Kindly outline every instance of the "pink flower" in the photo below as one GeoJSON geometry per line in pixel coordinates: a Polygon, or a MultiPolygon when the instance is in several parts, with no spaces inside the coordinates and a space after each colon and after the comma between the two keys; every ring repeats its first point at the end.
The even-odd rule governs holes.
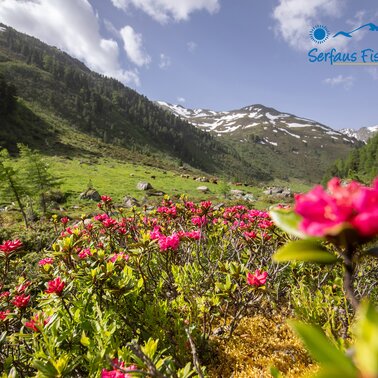
{"type": "Polygon", "coordinates": [[[39,314],[35,314],[30,320],[30,321],[25,322],[24,326],[34,331],[35,332],[40,332],[40,331],[43,327],[49,323],[50,319],[50,317],[44,318],[46,319],[41,319],[39,316],[39,314]]]}
{"type": "Polygon", "coordinates": [[[112,198],[110,196],[102,195],[101,197],[101,201],[106,204],[110,203],[112,202],[112,198]]]}
{"type": "Polygon", "coordinates": [[[334,178],[329,181],[326,192],[321,186],[317,186],[307,193],[296,196],[295,211],[303,218],[300,224],[300,230],[311,236],[333,236],[339,234],[344,228],[354,228],[361,237],[372,237],[378,234],[378,180],[375,181],[373,187],[365,187],[358,183],[353,181],[346,185],[342,185],[340,179],[334,178]]]}
{"type": "Polygon", "coordinates": [[[46,265],[51,264],[55,261],[54,260],[53,258],[45,258],[41,260],[38,263],[39,266],[43,266],[46,265]]]}
{"type": "Polygon", "coordinates": [[[109,371],[105,369],[102,370],[101,374],[101,378],[132,378],[132,374],[124,373],[120,370],[116,368],[119,368],[123,370],[138,370],[138,367],[135,365],[131,365],[127,367],[126,367],[124,362],[119,362],[118,358],[113,360],[113,365],[117,366],[116,367],[115,369],[109,371]]]}
{"type": "Polygon", "coordinates": [[[30,295],[26,296],[24,295],[26,294],[20,294],[22,295],[15,296],[15,297],[11,302],[15,307],[20,308],[25,308],[28,304],[30,300],[30,295]]]}
{"type": "Polygon", "coordinates": [[[245,238],[249,239],[253,239],[257,237],[257,236],[256,232],[252,231],[248,232],[244,232],[243,234],[245,238]]]}
{"type": "Polygon", "coordinates": [[[82,250],[78,253],[78,256],[80,259],[84,259],[90,256],[92,256],[92,254],[89,248],[82,250]]]}
{"type": "Polygon", "coordinates": [[[159,226],[155,226],[153,230],[153,231],[150,232],[150,238],[151,240],[155,240],[159,239],[162,235],[160,231],[160,227],[159,226]]]}
{"type": "Polygon", "coordinates": [[[253,274],[249,272],[247,274],[247,283],[252,286],[259,287],[265,284],[268,276],[268,274],[265,270],[265,272],[261,272],[258,268],[253,274]]]}
{"type": "Polygon", "coordinates": [[[208,221],[205,215],[201,216],[196,216],[192,218],[191,222],[195,225],[199,227],[200,227],[207,224],[208,222],[208,221]]]}
{"type": "Polygon", "coordinates": [[[183,237],[185,237],[189,239],[195,240],[199,240],[201,237],[201,231],[197,230],[193,231],[191,231],[185,232],[183,233],[183,237]]]}
{"type": "Polygon", "coordinates": [[[10,298],[10,293],[9,291],[5,291],[1,293],[0,294],[0,301],[1,301],[5,300],[3,299],[8,300],[9,296],[10,298]]]}
{"type": "Polygon", "coordinates": [[[6,320],[7,316],[10,312],[9,308],[8,310],[4,311],[0,311],[0,321],[2,321],[6,320]]]}
{"type": "Polygon", "coordinates": [[[161,251],[165,251],[168,249],[177,250],[179,246],[180,242],[180,238],[178,234],[175,233],[170,236],[161,235],[158,240],[159,247],[161,251]]]}
{"type": "Polygon", "coordinates": [[[115,219],[111,218],[108,218],[104,220],[103,219],[102,223],[105,228],[110,228],[115,226],[116,224],[117,226],[117,222],[115,219]]]}
{"type": "Polygon", "coordinates": [[[129,259],[129,255],[125,254],[127,253],[121,252],[120,253],[116,253],[111,256],[109,260],[110,261],[114,263],[115,262],[119,259],[123,259],[127,262],[129,259]]]}
{"type": "Polygon", "coordinates": [[[63,225],[65,225],[69,222],[69,218],[67,217],[62,217],[64,218],[60,218],[62,219],[60,220],[63,225]]]}
{"type": "Polygon", "coordinates": [[[46,290],[45,289],[45,293],[50,294],[56,293],[59,297],[60,296],[65,286],[65,282],[60,279],[62,278],[58,277],[53,280],[48,282],[48,286],[46,290]]]}
{"type": "Polygon", "coordinates": [[[4,253],[5,255],[9,255],[10,253],[19,249],[22,247],[22,242],[18,239],[12,241],[10,240],[8,240],[4,242],[0,246],[0,251],[4,253]]]}

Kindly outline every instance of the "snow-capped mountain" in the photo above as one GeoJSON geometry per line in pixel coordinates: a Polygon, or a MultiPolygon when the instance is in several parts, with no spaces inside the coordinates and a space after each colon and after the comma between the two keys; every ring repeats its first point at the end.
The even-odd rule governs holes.
{"type": "Polygon", "coordinates": [[[337,131],[318,122],[273,109],[259,104],[247,106],[240,109],[228,111],[216,111],[205,109],[187,109],[180,105],[173,105],[159,100],[157,105],[206,132],[210,133],[250,163],[257,169],[271,172],[274,177],[279,177],[283,179],[304,177],[310,181],[320,180],[328,166],[337,159],[344,159],[355,146],[361,143],[354,138],[337,131]]]}
{"type": "Polygon", "coordinates": [[[355,140],[354,136],[341,133],[315,121],[309,119],[303,118],[287,113],[283,113],[271,108],[266,107],[262,105],[252,105],[240,109],[229,111],[217,111],[202,109],[187,109],[179,105],[173,105],[159,100],[157,104],[166,109],[195,126],[205,131],[211,132],[218,136],[230,135],[234,136],[247,134],[248,131],[261,137],[260,144],[278,145],[281,134],[300,140],[304,143],[310,143],[315,140],[321,140],[325,143],[332,141],[354,144],[355,140]]]}
{"type": "Polygon", "coordinates": [[[367,140],[374,136],[378,131],[378,125],[374,126],[361,128],[357,130],[353,129],[343,129],[339,131],[341,132],[349,137],[353,137],[364,142],[367,142],[367,140]]]}

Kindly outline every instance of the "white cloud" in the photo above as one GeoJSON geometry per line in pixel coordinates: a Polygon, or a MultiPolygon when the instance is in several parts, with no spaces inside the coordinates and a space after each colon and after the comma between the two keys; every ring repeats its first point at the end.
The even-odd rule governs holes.
{"type": "Polygon", "coordinates": [[[173,20],[175,22],[188,20],[191,13],[195,11],[206,10],[212,14],[218,11],[220,7],[219,0],[111,0],[114,6],[125,11],[131,5],[138,9],[142,10],[157,21],[163,24],[173,20]]]}
{"type": "Polygon", "coordinates": [[[189,41],[187,44],[187,48],[189,52],[193,53],[196,49],[198,45],[197,44],[197,43],[193,41],[189,41]]]}
{"type": "Polygon", "coordinates": [[[119,60],[119,46],[115,40],[102,38],[99,31],[99,21],[90,4],[87,0],[27,0],[23,1],[13,0],[0,0],[0,21],[20,31],[38,38],[49,45],[53,45],[82,61],[91,69],[104,75],[114,77],[126,84],[138,86],[140,84],[138,72],[124,70],[121,66],[119,60]]]}
{"type": "MultiPolygon", "coordinates": [[[[315,46],[309,38],[309,33],[312,27],[318,24],[323,20],[330,17],[336,18],[341,16],[343,7],[343,0],[280,0],[273,13],[273,17],[276,21],[275,31],[276,35],[284,40],[292,47],[298,50],[307,50],[315,46]]],[[[329,47],[342,48],[348,44],[349,38],[339,38],[333,39],[331,38],[322,45],[325,49],[329,47]]]]}
{"type": "Polygon", "coordinates": [[[346,89],[350,89],[354,84],[355,79],[354,78],[353,76],[344,76],[340,74],[340,75],[330,78],[326,78],[323,82],[328,85],[333,86],[331,87],[337,86],[341,86],[345,88],[346,89]]]}
{"type": "Polygon", "coordinates": [[[186,101],[186,99],[182,97],[178,97],[177,100],[179,103],[185,103],[186,101]]]}
{"type": "Polygon", "coordinates": [[[171,58],[165,54],[163,53],[161,53],[160,56],[159,68],[163,69],[167,69],[171,64],[171,58]]]}
{"type": "Polygon", "coordinates": [[[139,66],[148,65],[151,61],[150,56],[144,51],[143,46],[142,35],[135,32],[131,26],[128,25],[120,30],[120,33],[124,43],[124,49],[129,59],[135,64],[139,66]]]}

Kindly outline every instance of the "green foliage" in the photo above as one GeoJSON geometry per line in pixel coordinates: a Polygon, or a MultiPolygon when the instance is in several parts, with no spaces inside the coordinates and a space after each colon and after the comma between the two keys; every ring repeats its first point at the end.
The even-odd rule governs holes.
{"type": "Polygon", "coordinates": [[[4,149],[0,149],[0,193],[3,203],[7,201],[16,202],[18,207],[21,212],[26,226],[28,226],[28,221],[27,216],[25,210],[25,198],[28,194],[27,189],[25,178],[20,172],[17,168],[15,161],[10,157],[8,151],[4,149]]]}
{"type": "Polygon", "coordinates": [[[343,352],[339,350],[329,341],[321,330],[317,327],[294,321],[291,324],[293,328],[299,335],[315,359],[321,363],[321,371],[314,376],[319,377],[335,377],[339,376],[351,378],[357,378],[357,370],[351,361],[343,352]]]}
{"type": "Polygon", "coordinates": [[[4,78],[0,73],[0,116],[4,117],[8,117],[15,109],[16,105],[16,88],[14,85],[10,84],[7,83],[4,78]]]}
{"type": "Polygon", "coordinates": [[[336,161],[334,165],[328,169],[323,180],[324,184],[328,179],[334,176],[352,179],[367,183],[371,182],[378,174],[378,134],[368,140],[367,144],[352,151],[346,159],[336,161]]]}
{"type": "Polygon", "coordinates": [[[301,240],[293,241],[287,244],[282,247],[274,254],[273,259],[278,262],[295,261],[301,261],[314,262],[324,264],[334,264],[337,260],[336,255],[328,251],[319,241],[315,240],[308,239],[306,240],[301,240]]]}
{"type": "Polygon", "coordinates": [[[44,214],[46,214],[47,208],[47,198],[48,192],[57,187],[58,183],[58,179],[52,174],[48,164],[41,154],[36,151],[33,151],[29,148],[21,144],[18,144],[19,154],[20,152],[20,158],[18,162],[20,164],[23,173],[27,179],[27,185],[30,193],[32,193],[33,197],[39,199],[40,205],[44,214]]]}
{"type": "Polygon", "coordinates": [[[298,333],[313,356],[320,364],[321,370],[313,377],[332,377],[340,376],[353,378],[362,377],[375,377],[378,373],[378,346],[377,342],[378,326],[378,312],[369,302],[365,301],[360,307],[357,314],[354,329],[355,342],[352,357],[347,356],[326,338],[322,331],[315,327],[297,322],[291,322],[293,328],[298,333]]]}

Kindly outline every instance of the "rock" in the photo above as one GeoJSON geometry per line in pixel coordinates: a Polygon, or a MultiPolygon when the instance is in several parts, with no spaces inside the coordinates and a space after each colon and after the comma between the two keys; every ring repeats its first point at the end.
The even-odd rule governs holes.
{"type": "Polygon", "coordinates": [[[241,197],[245,194],[244,193],[242,190],[234,189],[229,191],[231,192],[230,193],[232,196],[240,198],[241,197]]]}
{"type": "Polygon", "coordinates": [[[224,208],[224,203],[220,203],[214,206],[214,210],[217,211],[221,209],[223,206],[224,208]]]}
{"type": "Polygon", "coordinates": [[[145,190],[153,189],[152,185],[150,183],[146,182],[139,182],[137,185],[137,189],[140,190],[147,191],[145,190]]]}
{"type": "Polygon", "coordinates": [[[123,198],[122,205],[123,207],[127,208],[131,208],[135,206],[138,207],[140,206],[139,202],[134,198],[130,196],[126,196],[123,198]]]}
{"type": "Polygon", "coordinates": [[[87,189],[86,191],[80,194],[79,198],[82,200],[92,200],[98,202],[101,200],[101,197],[97,190],[93,189],[87,189]]]}
{"type": "Polygon", "coordinates": [[[214,184],[218,184],[218,179],[213,178],[209,180],[211,181],[210,182],[214,184]]]}
{"type": "Polygon", "coordinates": [[[280,197],[290,197],[291,195],[291,191],[292,190],[279,187],[268,187],[263,193],[267,195],[270,195],[280,197]]]}
{"type": "Polygon", "coordinates": [[[199,191],[205,193],[209,192],[209,190],[207,186],[199,186],[198,188],[197,186],[197,191],[199,191]]]}
{"type": "Polygon", "coordinates": [[[248,193],[244,195],[243,198],[245,200],[251,202],[255,201],[253,194],[249,193],[248,193]]]}
{"type": "Polygon", "coordinates": [[[84,225],[86,226],[90,224],[92,224],[92,219],[91,218],[88,218],[84,219],[84,225]]]}
{"type": "Polygon", "coordinates": [[[145,193],[149,196],[163,196],[166,194],[162,191],[161,191],[154,189],[150,189],[145,193]]]}
{"type": "Polygon", "coordinates": [[[290,189],[286,189],[284,190],[280,193],[278,195],[279,197],[288,198],[292,196],[291,190],[290,189]]]}
{"type": "Polygon", "coordinates": [[[209,179],[205,177],[199,177],[195,179],[197,180],[195,181],[204,182],[209,182],[209,179]]]}

